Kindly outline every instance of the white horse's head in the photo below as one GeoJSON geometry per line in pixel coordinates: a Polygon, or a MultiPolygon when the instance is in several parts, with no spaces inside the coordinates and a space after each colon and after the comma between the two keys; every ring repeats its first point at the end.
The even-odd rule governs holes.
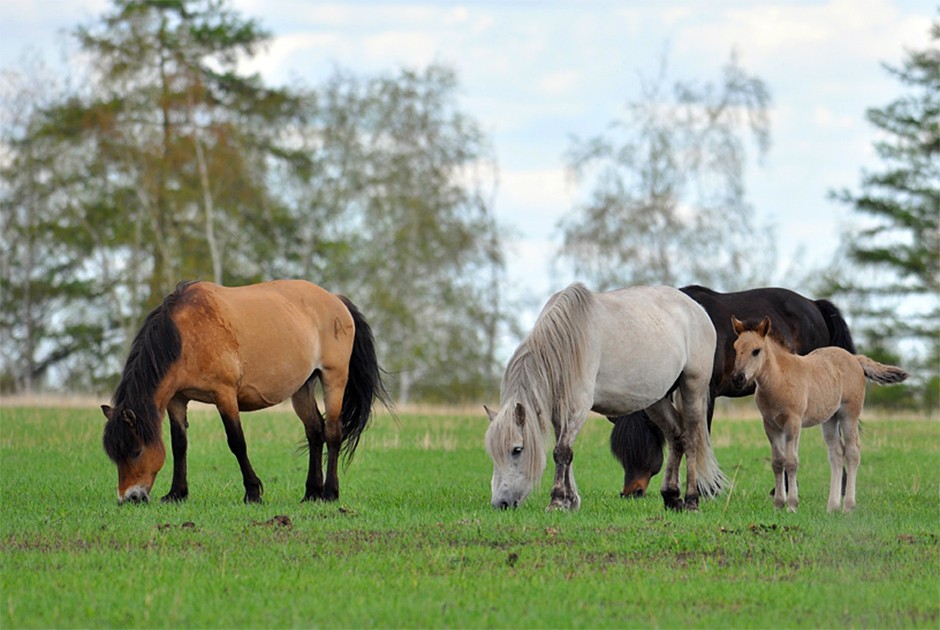
{"type": "Polygon", "coordinates": [[[516,507],[523,502],[540,479],[546,466],[546,456],[543,437],[535,409],[527,411],[523,403],[517,403],[513,406],[507,404],[496,413],[485,406],[490,422],[486,435],[486,448],[494,464],[491,505],[498,508],[516,507]]]}

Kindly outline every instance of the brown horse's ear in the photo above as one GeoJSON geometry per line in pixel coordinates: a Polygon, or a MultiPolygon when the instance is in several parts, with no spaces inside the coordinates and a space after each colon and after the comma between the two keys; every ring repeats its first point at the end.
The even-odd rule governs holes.
{"type": "Polygon", "coordinates": [[[131,428],[135,428],[136,418],[134,412],[126,408],[123,412],[123,418],[131,428]]]}
{"type": "Polygon", "coordinates": [[[767,336],[770,333],[772,325],[769,316],[765,316],[758,325],[756,329],[755,329],[758,334],[763,337],[767,336]]]}
{"type": "Polygon", "coordinates": [[[496,417],[496,413],[491,410],[488,406],[484,404],[483,406],[486,412],[490,422],[494,421],[496,417]]]}
{"type": "Polygon", "coordinates": [[[738,336],[746,330],[746,325],[740,320],[739,320],[734,316],[732,316],[732,325],[735,332],[738,336]]]}
{"type": "Polygon", "coordinates": [[[525,409],[521,403],[516,403],[513,414],[513,418],[516,423],[520,428],[524,426],[525,422],[525,409]]]}
{"type": "Polygon", "coordinates": [[[103,413],[107,420],[111,420],[111,414],[112,408],[108,405],[104,404],[100,406],[103,413]]]}

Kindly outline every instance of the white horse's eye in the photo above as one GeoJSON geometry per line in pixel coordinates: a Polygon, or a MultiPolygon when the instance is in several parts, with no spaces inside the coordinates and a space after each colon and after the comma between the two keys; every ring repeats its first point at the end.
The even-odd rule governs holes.
{"type": "Polygon", "coordinates": [[[523,450],[523,446],[518,446],[513,448],[511,452],[513,456],[517,456],[521,454],[523,450]]]}

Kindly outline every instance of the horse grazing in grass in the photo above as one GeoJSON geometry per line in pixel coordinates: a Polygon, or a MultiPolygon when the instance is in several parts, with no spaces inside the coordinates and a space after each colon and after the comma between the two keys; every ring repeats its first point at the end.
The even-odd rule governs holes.
{"type": "MultiPolygon", "coordinates": [[[[707,416],[709,430],[714,411],[714,401],[717,396],[740,397],[754,393],[753,383],[738,387],[731,380],[735,357],[733,346],[736,336],[731,326],[731,316],[756,322],[766,316],[770,318],[774,328],[790,347],[802,355],[824,346],[838,346],[854,354],[855,350],[849,329],[838,308],[827,300],[811,300],[789,290],[780,288],[763,288],[731,293],[720,293],[704,287],[693,285],[679,289],[703,306],[714,326],[717,336],[707,416]]],[[[663,459],[664,436],[642,410],[629,415],[611,418],[615,426],[611,434],[611,451],[624,467],[624,483],[621,495],[627,497],[643,497],[652,476],[659,472],[663,459]]]]}
{"type": "Polygon", "coordinates": [[[901,368],[885,365],[836,347],[819,348],[805,356],[796,355],[774,337],[770,318],[765,317],[758,325],[748,325],[733,317],[732,323],[737,338],[734,343],[735,359],[732,380],[738,388],[754,382],[756,389],[755,401],[762,415],[764,428],[772,448],[772,465],[775,477],[774,505],[795,512],[799,504],[797,476],[800,428],[822,425],[822,433],[828,448],[831,473],[828,512],[840,509],[842,469],[844,459],[847,473],[843,510],[849,512],[856,507],[856,482],[860,456],[859,419],[864,402],[866,378],[882,384],[902,382],[909,375],[901,368]]]}
{"type": "Polygon", "coordinates": [[[502,379],[499,412],[486,409],[491,420],[486,435],[486,448],[494,464],[492,483],[492,505],[499,508],[516,507],[525,499],[543,473],[546,463],[545,439],[550,424],[557,440],[553,452],[555,475],[549,508],[578,509],[581,502],[572,470],[573,444],[591,409],[609,416],[645,409],[665,434],[670,448],[661,492],[667,509],[697,509],[699,496],[714,496],[726,483],[712,452],[706,425],[706,411],[716,332],[701,306],[675,289],[664,287],[636,287],[598,294],[577,283],[554,295],[543,309],[531,333],[513,354],[502,379]],[[680,498],[679,467],[684,453],[687,467],[685,501],[680,498]]]}
{"type": "Polygon", "coordinates": [[[244,502],[261,502],[263,487],[248,458],[239,412],[267,408],[289,398],[305,429],[309,451],[309,467],[304,500],[337,500],[339,491],[337,463],[342,448],[347,458],[352,456],[369,419],[375,397],[389,405],[376,357],[371,329],[358,309],[345,297],[332,294],[314,284],[298,280],[282,280],[229,289],[209,282],[183,282],[147,317],[134,341],[111,404],[101,406],[107,420],[102,438],[105,451],[118,467],[118,503],[147,501],[155,479],[166,459],[161,425],[165,412],[169,414],[174,465],[172,484],[163,501],[179,501],[187,498],[187,403],[194,400],[215,405],[221,416],[229,445],[240,466],[245,489],[244,502]],[[313,391],[317,380],[322,384],[326,418],[320,413],[313,391]],[[322,467],[323,444],[328,452],[325,482],[322,467]]]}

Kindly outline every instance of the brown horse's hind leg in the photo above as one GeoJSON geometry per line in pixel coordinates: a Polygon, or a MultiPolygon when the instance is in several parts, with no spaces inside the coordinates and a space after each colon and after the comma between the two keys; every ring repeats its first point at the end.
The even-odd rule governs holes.
{"type": "Polygon", "coordinates": [[[226,433],[229,448],[236,457],[243,476],[243,482],[245,489],[244,503],[260,503],[263,495],[263,485],[253,470],[247,455],[247,449],[239,414],[237,402],[234,396],[229,399],[217,396],[216,405],[220,413],[226,433]]]}
{"type": "Polygon", "coordinates": [[[311,378],[291,399],[294,410],[304,424],[308,446],[309,462],[305,493],[302,501],[315,501],[323,498],[323,488],[324,484],[322,468],[322,458],[324,442],[324,420],[317,406],[314,390],[315,379],[311,378]]]}
{"type": "Polygon", "coordinates": [[[188,495],[187,468],[187,450],[188,442],[187,433],[188,423],[186,415],[186,401],[174,398],[170,403],[167,408],[170,419],[171,439],[173,458],[173,477],[169,492],[162,498],[162,502],[175,502],[185,500],[188,495]]]}
{"type": "Polygon", "coordinates": [[[327,448],[327,465],[322,498],[326,501],[336,501],[339,496],[338,467],[339,454],[343,435],[342,416],[341,418],[343,400],[349,373],[344,369],[325,369],[320,377],[323,386],[325,410],[324,437],[327,448]]]}

